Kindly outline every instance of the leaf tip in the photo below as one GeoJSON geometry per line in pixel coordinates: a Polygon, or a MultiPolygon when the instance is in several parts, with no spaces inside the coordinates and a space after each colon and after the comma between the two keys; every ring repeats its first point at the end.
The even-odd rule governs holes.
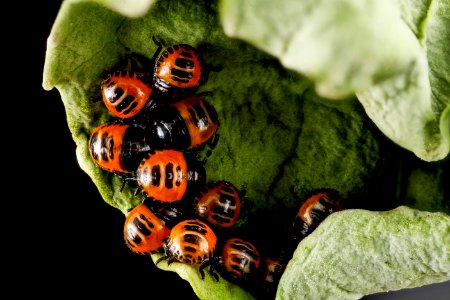
{"type": "Polygon", "coordinates": [[[154,2],[157,2],[154,0],[131,0],[127,1],[117,0],[98,0],[98,2],[115,11],[125,16],[132,18],[136,18],[144,16],[148,11],[154,2]]]}

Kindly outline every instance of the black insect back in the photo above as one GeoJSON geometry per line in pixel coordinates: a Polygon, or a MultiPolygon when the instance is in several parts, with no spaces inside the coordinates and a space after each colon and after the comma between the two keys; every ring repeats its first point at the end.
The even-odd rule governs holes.
{"type": "Polygon", "coordinates": [[[212,142],[217,133],[219,122],[218,114],[215,109],[204,97],[193,96],[175,102],[169,105],[163,106],[151,111],[147,115],[142,117],[142,121],[139,122],[146,130],[149,134],[154,147],[161,149],[194,150],[198,150],[208,143],[212,142]]]}

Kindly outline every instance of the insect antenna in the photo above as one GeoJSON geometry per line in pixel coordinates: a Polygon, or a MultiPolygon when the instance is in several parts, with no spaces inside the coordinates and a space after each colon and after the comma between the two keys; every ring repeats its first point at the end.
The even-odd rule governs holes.
{"type": "Polygon", "coordinates": [[[153,42],[157,45],[157,49],[154,54],[151,60],[153,63],[157,61],[156,60],[160,54],[162,50],[163,47],[162,42],[161,42],[154,36],[152,36],[152,38],[153,42]]]}
{"type": "Polygon", "coordinates": [[[129,184],[129,182],[136,182],[136,179],[133,177],[128,176],[124,175],[126,176],[119,175],[120,179],[122,180],[122,184],[120,190],[120,192],[123,192],[124,189],[127,184],[129,184]]]}

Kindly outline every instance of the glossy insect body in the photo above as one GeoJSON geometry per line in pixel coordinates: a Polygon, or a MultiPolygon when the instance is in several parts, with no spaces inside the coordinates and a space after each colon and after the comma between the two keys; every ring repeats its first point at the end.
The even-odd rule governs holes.
{"type": "MultiPolygon", "coordinates": [[[[168,263],[169,265],[175,261],[187,264],[196,265],[200,266],[199,270],[203,280],[204,276],[203,269],[209,265],[210,265],[214,257],[217,241],[217,237],[211,228],[205,223],[199,220],[189,219],[180,222],[173,227],[168,238],[163,241],[163,247],[166,255],[162,257],[155,263],[157,264],[162,260],[168,259],[168,263]]],[[[218,280],[217,276],[210,268],[210,273],[218,280]]]]}
{"type": "Polygon", "coordinates": [[[210,224],[219,228],[230,228],[234,226],[239,217],[241,202],[241,197],[239,192],[235,186],[231,183],[226,181],[216,181],[206,185],[204,189],[198,193],[194,199],[193,204],[195,213],[200,217],[206,220],[210,224]]]}
{"type": "Polygon", "coordinates": [[[166,148],[188,150],[198,148],[209,142],[214,138],[218,128],[219,122],[217,113],[213,106],[203,98],[198,96],[192,96],[176,102],[157,110],[153,111],[146,122],[149,126],[147,127],[155,144],[161,149],[166,148]]]}
{"type": "Polygon", "coordinates": [[[258,249],[251,243],[239,238],[231,238],[226,240],[222,248],[221,261],[221,265],[220,269],[226,277],[236,282],[244,283],[255,278],[259,267],[261,258],[258,249]]]}
{"type": "Polygon", "coordinates": [[[129,212],[126,218],[124,228],[124,237],[126,244],[134,253],[141,254],[154,254],[163,251],[162,241],[169,236],[170,230],[145,204],[141,203],[129,212]]]}
{"type": "Polygon", "coordinates": [[[261,267],[262,275],[262,281],[268,284],[277,284],[285,268],[285,265],[278,259],[268,257],[264,259],[264,260],[261,267]]]}
{"type": "Polygon", "coordinates": [[[111,122],[102,124],[95,128],[91,135],[89,143],[89,150],[93,161],[103,169],[109,172],[125,174],[135,171],[144,155],[150,151],[150,147],[148,143],[148,138],[145,132],[142,128],[118,122],[111,122]]]}
{"type": "MultiPolygon", "coordinates": [[[[262,262],[259,269],[260,276],[258,280],[258,285],[259,293],[267,297],[268,295],[274,296],[280,279],[285,269],[285,264],[279,259],[274,258],[270,257],[265,257],[262,262]]],[[[269,298],[274,298],[273,296],[269,298]]]]}
{"type": "Polygon", "coordinates": [[[181,200],[185,197],[197,191],[199,187],[204,185],[206,178],[206,173],[203,165],[193,157],[181,151],[168,149],[157,150],[148,154],[143,158],[136,171],[136,178],[141,190],[145,196],[161,202],[173,202],[181,200]]]}
{"type": "Polygon", "coordinates": [[[326,217],[332,213],[343,209],[340,197],[337,191],[330,189],[323,189],[315,192],[301,205],[296,216],[295,216],[293,224],[293,237],[295,245],[302,239],[311,233],[326,217]]]}
{"type": "Polygon", "coordinates": [[[102,98],[105,105],[113,116],[124,119],[136,116],[151,100],[152,88],[142,80],[142,76],[140,74],[132,72],[118,71],[110,75],[102,84],[102,98]]]}
{"type": "Polygon", "coordinates": [[[186,203],[182,201],[170,202],[157,202],[153,199],[147,198],[142,201],[154,212],[154,213],[165,225],[171,229],[175,225],[181,221],[186,219],[192,216],[192,214],[188,215],[188,211],[186,207],[186,203]]]}
{"type": "Polygon", "coordinates": [[[207,79],[207,69],[203,59],[200,55],[198,49],[186,44],[179,44],[169,47],[164,51],[163,51],[156,61],[155,65],[153,78],[154,82],[154,86],[158,93],[172,97],[183,95],[185,96],[194,94],[197,88],[205,83],[207,79]]]}

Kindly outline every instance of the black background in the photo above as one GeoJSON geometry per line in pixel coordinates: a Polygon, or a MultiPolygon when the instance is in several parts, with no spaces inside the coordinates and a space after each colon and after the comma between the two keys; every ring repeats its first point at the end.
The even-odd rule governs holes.
{"type": "MultiPolygon", "coordinates": [[[[16,294],[41,295],[45,297],[62,295],[69,296],[100,296],[104,298],[111,296],[117,298],[121,295],[136,299],[151,299],[156,295],[182,296],[186,299],[197,299],[189,284],[173,272],[166,272],[156,269],[149,256],[142,256],[132,253],[126,246],[123,239],[123,225],[126,217],[119,211],[104,202],[92,181],[76,162],[75,145],[67,125],[64,107],[57,89],[46,91],[42,86],[46,42],[62,1],[44,0],[23,8],[18,7],[18,12],[27,9],[26,17],[19,22],[21,29],[13,36],[15,48],[9,50],[15,60],[14,69],[16,79],[14,89],[16,96],[11,103],[20,123],[15,122],[17,129],[13,132],[12,145],[20,167],[10,179],[14,185],[9,213],[13,212],[9,233],[8,249],[17,254],[11,278],[24,285],[14,288],[16,294]]],[[[15,130],[8,126],[5,131],[15,130]]],[[[12,147],[7,147],[9,154],[12,147]]]]}
{"type": "MultiPolygon", "coordinates": [[[[8,282],[5,286],[13,291],[15,295],[52,296],[100,296],[104,298],[111,296],[126,296],[130,298],[151,298],[162,293],[165,297],[182,296],[186,299],[197,299],[189,285],[174,273],[158,270],[149,257],[133,254],[125,246],[122,233],[124,216],[121,212],[105,203],[91,180],[79,167],[75,155],[75,146],[66,122],[64,107],[57,90],[46,91],[41,87],[47,40],[62,1],[45,0],[22,7],[17,4],[15,21],[3,26],[8,33],[3,39],[5,67],[4,74],[8,79],[4,94],[3,134],[2,151],[5,183],[3,184],[5,209],[2,220],[6,234],[2,244],[6,260],[3,269],[8,282]]],[[[444,295],[450,295],[450,284],[446,283],[423,287],[418,289],[379,294],[365,299],[444,299],[444,295]]]]}

